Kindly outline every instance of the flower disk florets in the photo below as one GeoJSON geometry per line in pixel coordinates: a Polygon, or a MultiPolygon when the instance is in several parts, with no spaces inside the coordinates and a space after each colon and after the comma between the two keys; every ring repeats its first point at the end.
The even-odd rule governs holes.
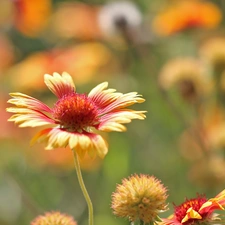
{"type": "Polygon", "coordinates": [[[123,180],[121,185],[118,185],[116,189],[112,196],[112,206],[113,212],[116,216],[121,217],[126,217],[133,222],[139,219],[145,223],[154,222],[157,218],[159,212],[166,210],[167,206],[166,202],[167,196],[167,189],[162,185],[160,181],[153,176],[143,175],[137,176],[139,175],[135,175],[123,180]]]}
{"type": "Polygon", "coordinates": [[[38,217],[34,219],[31,223],[31,225],[77,225],[77,224],[72,217],[65,214],[63,214],[59,212],[47,212],[49,213],[45,213],[45,215],[38,216],[38,217]]]}
{"type": "Polygon", "coordinates": [[[71,93],[69,94],[64,96],[56,102],[55,106],[53,110],[53,115],[54,119],[58,121],[61,127],[68,131],[83,131],[88,129],[88,127],[92,127],[98,123],[97,110],[97,109],[94,103],[84,94],[71,93]]]}

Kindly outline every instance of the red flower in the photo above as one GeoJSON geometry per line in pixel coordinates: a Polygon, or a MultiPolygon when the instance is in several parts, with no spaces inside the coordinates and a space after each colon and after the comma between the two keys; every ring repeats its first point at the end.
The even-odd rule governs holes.
{"type": "Polygon", "coordinates": [[[46,149],[51,149],[68,146],[76,151],[80,157],[84,156],[86,152],[91,156],[95,156],[96,152],[102,158],[108,153],[108,147],[106,142],[101,135],[96,132],[97,130],[106,132],[115,131],[121,132],[127,130],[123,123],[130,123],[132,119],[145,119],[144,111],[137,111],[125,108],[136,103],[140,103],[145,100],[135,92],[124,94],[118,92],[114,89],[105,89],[109,86],[107,82],[103,82],[90,91],[89,95],[76,93],[76,88],[70,75],[64,72],[61,77],[58,73],[54,73],[53,76],[46,74],[44,77],[45,83],[52,92],[59,98],[52,109],[42,102],[30,96],[20,93],[13,93],[9,94],[14,97],[7,102],[15,105],[7,109],[8,112],[16,113],[8,120],[19,124],[20,127],[33,127],[47,125],[51,127],[42,129],[33,139],[32,143],[38,140],[47,142],[46,149]]]}
{"type": "Polygon", "coordinates": [[[215,219],[213,216],[213,212],[216,210],[224,210],[223,206],[225,205],[225,189],[221,192],[214,198],[207,200],[204,196],[200,195],[196,198],[191,199],[187,200],[179,206],[175,206],[174,214],[168,218],[166,219],[162,219],[161,225],[181,225],[183,224],[188,225],[192,224],[197,221],[202,222],[206,222],[215,219]]]}

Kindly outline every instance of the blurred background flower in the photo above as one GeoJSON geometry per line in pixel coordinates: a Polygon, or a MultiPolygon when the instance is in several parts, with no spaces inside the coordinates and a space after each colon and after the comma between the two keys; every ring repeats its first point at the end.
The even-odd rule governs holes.
{"type": "Polygon", "coordinates": [[[105,46],[100,43],[94,42],[82,43],[84,44],[73,45],[69,47],[61,48],[55,48],[49,51],[36,52],[30,55],[23,60],[18,63],[14,65],[6,72],[8,75],[8,79],[13,79],[12,84],[16,84],[16,87],[22,90],[27,91],[31,91],[37,89],[42,92],[45,87],[43,80],[43,74],[47,73],[51,74],[56,71],[60,73],[66,71],[72,75],[75,80],[76,84],[82,84],[90,82],[92,80],[98,80],[102,69],[102,71],[113,63],[113,57],[109,50],[105,46]],[[98,75],[95,79],[95,77],[98,73],[98,75]]]}
{"type": "Polygon", "coordinates": [[[198,100],[202,98],[202,96],[207,95],[212,89],[213,85],[213,81],[210,76],[206,72],[204,65],[198,59],[185,57],[183,58],[179,58],[173,59],[167,62],[162,68],[162,70],[159,76],[159,82],[161,87],[165,89],[169,89],[173,86],[176,86],[180,95],[184,98],[182,99],[192,102],[198,100]]]}
{"type": "Polygon", "coordinates": [[[52,1],[50,0],[36,0],[32,1],[26,0],[14,0],[10,2],[12,2],[14,7],[14,27],[24,35],[33,37],[39,35],[43,30],[46,25],[50,15],[51,15],[52,1]]]}
{"type": "Polygon", "coordinates": [[[94,5],[77,2],[61,2],[57,7],[53,14],[52,13],[51,20],[49,26],[53,33],[51,36],[54,39],[58,40],[54,35],[58,36],[60,38],[73,38],[83,40],[90,40],[102,38],[102,34],[98,22],[98,15],[100,6],[94,6],[94,5]]]}
{"type": "Polygon", "coordinates": [[[160,35],[170,35],[183,30],[191,29],[196,28],[200,28],[211,29],[217,27],[221,21],[222,15],[218,7],[214,3],[210,2],[195,0],[189,0],[191,1],[184,0],[179,1],[172,1],[172,4],[170,3],[154,18],[153,23],[153,29],[160,35]]]}
{"type": "MultiPolygon", "coordinates": [[[[133,32],[131,31],[138,28],[142,23],[142,15],[136,5],[129,1],[114,1],[116,2],[111,2],[102,7],[100,10],[98,18],[99,20],[99,25],[104,35],[109,36],[113,36],[122,34],[128,32],[133,32]]],[[[132,36],[132,33],[127,33],[129,34],[123,34],[125,35],[132,36]]]]}

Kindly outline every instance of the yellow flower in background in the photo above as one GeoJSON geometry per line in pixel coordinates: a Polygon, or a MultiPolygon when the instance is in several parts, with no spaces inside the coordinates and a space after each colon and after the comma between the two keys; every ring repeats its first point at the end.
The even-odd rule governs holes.
{"type": "Polygon", "coordinates": [[[214,4],[210,2],[203,1],[187,0],[180,0],[175,3],[171,4],[155,17],[153,21],[153,29],[157,34],[166,36],[185,29],[192,28],[207,28],[207,29],[216,27],[220,22],[222,18],[222,14],[219,8],[214,4]]]}
{"type": "Polygon", "coordinates": [[[221,191],[216,197],[207,200],[205,196],[201,195],[198,195],[197,198],[189,199],[188,199],[183,203],[180,205],[174,207],[174,214],[168,218],[166,219],[162,219],[162,221],[159,225],[181,225],[183,224],[188,225],[198,223],[208,223],[213,222],[214,217],[213,212],[216,210],[224,210],[223,206],[225,206],[225,190],[221,191]]]}
{"type": "Polygon", "coordinates": [[[31,0],[33,1],[27,0],[15,0],[17,1],[13,1],[15,6],[15,27],[22,33],[27,36],[35,36],[39,34],[44,28],[46,26],[51,12],[52,2],[51,0],[31,0]]]}
{"type": "Polygon", "coordinates": [[[31,225],[77,225],[76,221],[74,221],[73,217],[70,216],[66,214],[63,214],[59,212],[48,212],[43,215],[41,215],[34,219],[31,223],[31,225]]]}
{"type": "Polygon", "coordinates": [[[200,57],[214,69],[217,70],[214,72],[222,72],[225,68],[225,38],[223,37],[213,37],[215,38],[211,38],[205,41],[204,42],[200,47],[199,51],[200,57]]]}
{"type": "Polygon", "coordinates": [[[76,79],[76,84],[83,84],[88,82],[93,79],[98,79],[96,74],[100,75],[102,69],[103,69],[110,64],[113,64],[113,59],[112,55],[108,49],[103,45],[99,43],[95,42],[90,42],[71,46],[68,48],[56,48],[49,51],[42,52],[38,52],[34,53],[26,58],[22,61],[10,68],[7,72],[7,76],[11,81],[13,87],[16,86],[16,87],[25,91],[42,90],[45,88],[43,80],[43,74],[46,73],[52,74],[55,70],[61,73],[64,71],[68,71],[68,73],[73,74],[73,78],[76,79]],[[32,73],[32,76],[28,75],[32,73]]]}
{"type": "Polygon", "coordinates": [[[81,94],[77,93],[72,78],[68,73],[64,72],[63,74],[53,73],[53,76],[45,74],[44,79],[45,83],[50,90],[59,98],[52,109],[42,102],[30,96],[20,93],[11,93],[12,98],[8,102],[15,106],[7,109],[7,111],[15,114],[8,120],[14,122],[21,127],[34,127],[46,125],[51,126],[48,128],[44,128],[32,139],[32,143],[39,141],[43,141],[47,143],[46,149],[51,149],[68,146],[76,151],[81,158],[87,153],[91,156],[98,154],[102,158],[108,153],[108,147],[106,142],[101,135],[97,134],[95,130],[110,132],[115,131],[121,132],[127,130],[123,123],[130,123],[132,119],[145,119],[144,111],[137,111],[126,108],[136,103],[141,103],[145,100],[135,92],[124,94],[118,92],[114,89],[107,89],[109,83],[103,82],[92,89],[89,94],[81,94]]]}
{"type": "Polygon", "coordinates": [[[183,58],[176,58],[169,61],[163,66],[159,75],[159,84],[163,89],[167,90],[175,86],[177,87],[181,95],[184,99],[189,101],[193,101],[204,95],[209,94],[213,87],[213,82],[211,76],[207,73],[206,73],[204,65],[198,60],[193,58],[185,57],[183,58]]]}
{"type": "Polygon", "coordinates": [[[129,221],[133,222],[137,220],[140,220],[144,222],[144,224],[156,221],[159,213],[167,209],[166,198],[167,200],[167,190],[160,181],[153,176],[146,175],[140,174],[142,175],[132,175],[127,179],[123,179],[122,184],[117,185],[116,190],[112,196],[112,206],[113,212],[116,216],[120,217],[124,217],[129,219],[129,221]]]}

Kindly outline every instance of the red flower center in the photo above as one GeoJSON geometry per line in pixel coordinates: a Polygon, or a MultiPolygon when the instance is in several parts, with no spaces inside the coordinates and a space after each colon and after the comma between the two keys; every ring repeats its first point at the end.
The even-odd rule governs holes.
{"type": "MultiPolygon", "coordinates": [[[[175,210],[175,215],[178,221],[181,222],[184,217],[185,217],[187,210],[191,207],[196,211],[198,212],[201,207],[207,200],[204,196],[197,196],[199,197],[195,198],[188,200],[188,199],[182,204],[178,206],[174,206],[175,210]]],[[[193,222],[193,220],[192,220],[185,222],[188,224],[193,222]]],[[[200,215],[203,217],[204,217],[204,215],[200,215]]]]}
{"type": "Polygon", "coordinates": [[[96,105],[84,94],[71,93],[71,94],[63,96],[62,98],[57,101],[53,110],[53,116],[55,120],[59,123],[62,128],[72,132],[75,131],[81,132],[88,129],[88,127],[95,126],[98,122],[98,113],[96,105]]]}

